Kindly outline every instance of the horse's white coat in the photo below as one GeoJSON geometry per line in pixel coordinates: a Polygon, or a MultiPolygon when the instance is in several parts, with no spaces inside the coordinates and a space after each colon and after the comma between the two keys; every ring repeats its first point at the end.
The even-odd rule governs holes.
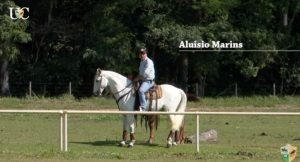
{"type": "MultiPolygon", "coordinates": [[[[128,95],[122,98],[119,102],[119,107],[121,111],[134,111],[135,94],[133,94],[131,82],[132,81],[121,75],[115,72],[111,71],[106,71],[98,69],[95,78],[94,83],[93,94],[101,94],[103,92],[104,88],[108,87],[110,91],[114,96],[117,99],[128,92],[131,91],[128,95]]],[[[165,85],[161,85],[163,94],[163,97],[157,101],[158,111],[177,112],[184,112],[186,108],[187,99],[185,93],[180,89],[168,84],[163,84],[165,85]]],[[[123,122],[123,130],[127,130],[131,133],[134,133],[135,126],[134,121],[134,115],[124,115],[123,122]]],[[[172,124],[171,129],[173,131],[179,130],[180,126],[182,125],[184,116],[182,115],[169,115],[172,124]]],[[[151,110],[155,112],[156,101],[153,101],[151,110]]],[[[149,101],[148,106],[149,108],[149,101]]]]}

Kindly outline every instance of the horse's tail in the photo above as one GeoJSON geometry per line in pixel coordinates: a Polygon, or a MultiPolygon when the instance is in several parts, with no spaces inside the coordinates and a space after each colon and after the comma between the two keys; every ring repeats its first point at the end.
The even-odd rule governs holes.
{"type": "MultiPolygon", "coordinates": [[[[183,123],[184,115],[171,115],[171,118],[173,118],[172,126],[172,130],[179,130],[182,125],[183,127],[183,123]]],[[[187,103],[187,97],[184,91],[180,89],[181,99],[179,104],[178,105],[176,109],[176,112],[185,112],[187,103]]]]}

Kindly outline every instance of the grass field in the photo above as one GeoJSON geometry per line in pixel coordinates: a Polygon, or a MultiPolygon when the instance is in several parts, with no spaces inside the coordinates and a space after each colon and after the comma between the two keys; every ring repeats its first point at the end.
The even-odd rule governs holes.
{"type": "MultiPolygon", "coordinates": [[[[203,142],[200,145],[200,154],[196,153],[196,146],[193,144],[183,144],[169,149],[165,147],[166,143],[166,137],[169,131],[169,124],[166,116],[161,116],[160,126],[156,132],[155,142],[152,146],[146,143],[148,135],[145,129],[138,123],[136,136],[137,140],[136,146],[130,149],[115,146],[121,137],[121,115],[91,115],[87,114],[75,115],[76,114],[69,115],[68,135],[69,139],[68,144],[69,150],[66,154],[60,152],[59,116],[54,114],[6,114],[2,113],[0,116],[0,161],[89,161],[87,162],[100,161],[108,162],[115,161],[141,161],[145,162],[156,161],[168,161],[172,162],[181,161],[199,161],[220,162],[245,161],[278,162],[282,161],[279,148],[288,143],[300,147],[300,140],[299,117],[292,117],[242,116],[216,116],[210,115],[204,116],[200,116],[200,131],[204,131],[208,129],[214,129],[218,131],[218,141],[209,143],[203,142]]],[[[207,111],[299,111],[299,99],[296,97],[254,97],[252,98],[208,98],[202,99],[200,103],[188,103],[188,110],[207,111]]],[[[117,109],[114,101],[105,99],[89,98],[78,100],[71,97],[64,96],[57,98],[0,98],[0,109],[78,109],[82,110],[97,109],[117,109]]],[[[185,121],[186,131],[186,135],[191,135],[195,133],[195,116],[186,116],[185,121]]]]}

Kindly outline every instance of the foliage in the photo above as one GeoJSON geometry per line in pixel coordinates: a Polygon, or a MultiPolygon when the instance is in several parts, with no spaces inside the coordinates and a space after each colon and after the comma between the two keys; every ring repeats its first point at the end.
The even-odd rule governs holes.
{"type": "Polygon", "coordinates": [[[9,7],[14,6],[15,6],[13,2],[10,0],[5,0],[0,3],[0,25],[1,23],[0,30],[0,59],[3,60],[5,59],[12,60],[16,59],[17,55],[21,53],[20,52],[19,49],[17,45],[20,43],[26,43],[30,41],[31,39],[30,34],[25,32],[26,28],[27,28],[28,24],[26,21],[22,21],[18,20],[13,21],[10,17],[8,13],[9,13],[9,7]]]}
{"type": "MultiPolygon", "coordinates": [[[[25,21],[10,21],[8,16],[2,16],[0,20],[7,25],[1,25],[0,30],[8,29],[28,30],[32,36],[32,41],[23,46],[16,46],[12,41],[21,43],[30,40],[27,34],[14,31],[8,32],[1,32],[1,48],[6,57],[16,58],[19,48],[23,54],[12,67],[13,74],[12,81],[20,79],[41,82],[47,82],[72,81],[75,86],[79,87],[84,84],[91,84],[96,67],[117,71],[127,76],[137,74],[138,68],[137,48],[146,47],[155,63],[158,82],[171,82],[177,85],[188,70],[188,78],[183,78],[190,83],[199,82],[203,88],[208,85],[218,85],[222,87],[235,83],[257,85],[275,82],[284,86],[292,86],[297,87],[299,83],[299,62],[300,58],[297,53],[271,52],[252,52],[238,51],[226,52],[219,50],[212,52],[198,52],[192,53],[180,52],[178,48],[180,41],[203,41],[208,42],[216,40],[223,42],[242,42],[245,50],[288,50],[299,49],[300,2],[296,0],[227,0],[212,0],[170,1],[164,0],[160,1],[152,0],[139,1],[135,0],[106,0],[102,1],[90,0],[75,1],[67,0],[63,1],[49,0],[31,2],[31,16],[28,27],[25,21]],[[288,19],[288,24],[283,24],[284,14],[288,19]],[[182,66],[183,59],[188,59],[186,66],[182,66]]],[[[10,1],[0,2],[2,7],[7,6],[10,1]]],[[[211,92],[220,90],[216,86],[211,92]]],[[[214,94],[207,92],[208,96],[214,94]]]]}

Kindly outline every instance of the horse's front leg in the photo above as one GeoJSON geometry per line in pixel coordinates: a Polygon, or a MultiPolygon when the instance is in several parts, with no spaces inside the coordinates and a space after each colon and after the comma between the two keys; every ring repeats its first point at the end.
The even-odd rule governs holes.
{"type": "Polygon", "coordinates": [[[129,147],[133,147],[135,143],[135,134],[134,136],[135,130],[134,119],[134,115],[129,115],[125,116],[127,117],[126,123],[125,123],[127,127],[128,129],[129,127],[130,136],[130,140],[128,146],[129,147]]]}
{"type": "Polygon", "coordinates": [[[129,130],[126,125],[127,121],[127,119],[126,115],[123,115],[123,130],[122,139],[119,144],[119,146],[125,146],[126,144],[126,143],[128,136],[128,130],[129,130]]]}
{"type": "Polygon", "coordinates": [[[119,144],[119,146],[125,146],[126,144],[127,139],[128,135],[128,134],[127,130],[125,130],[123,129],[122,139],[119,144]]]}
{"type": "Polygon", "coordinates": [[[133,147],[135,143],[135,137],[134,133],[130,133],[130,143],[129,141],[128,147],[133,147]]]}
{"type": "Polygon", "coordinates": [[[135,143],[135,134],[134,136],[135,130],[134,119],[134,115],[123,115],[123,130],[122,139],[120,143],[119,142],[119,146],[125,146],[127,141],[128,135],[128,131],[130,134],[130,140],[128,144],[128,147],[133,147],[135,143]]]}

